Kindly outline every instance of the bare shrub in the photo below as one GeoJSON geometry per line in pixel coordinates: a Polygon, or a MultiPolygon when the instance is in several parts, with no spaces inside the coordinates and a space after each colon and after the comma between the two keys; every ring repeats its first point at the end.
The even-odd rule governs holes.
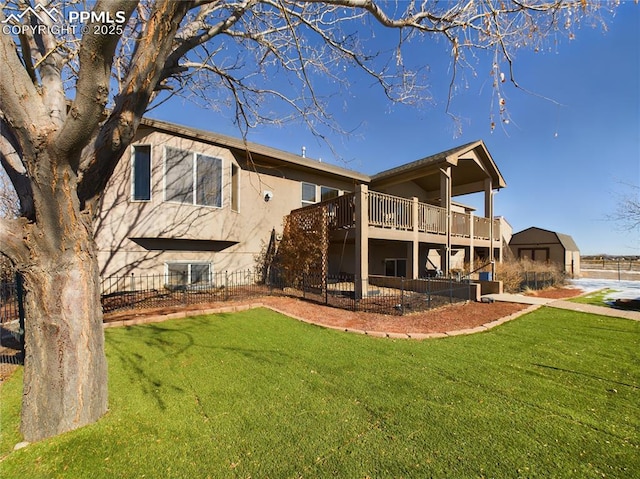
{"type": "Polygon", "coordinates": [[[282,240],[279,244],[274,263],[281,271],[288,283],[296,284],[302,281],[304,275],[314,271],[324,271],[323,265],[326,265],[326,253],[328,245],[325,218],[321,209],[300,210],[287,216],[285,222],[282,240]]]}
{"type": "Polygon", "coordinates": [[[566,283],[566,276],[559,265],[552,263],[532,261],[528,259],[519,259],[517,260],[507,261],[500,263],[496,263],[496,280],[503,281],[503,288],[505,292],[519,292],[525,289],[541,289],[547,287],[560,286],[566,283]]]}

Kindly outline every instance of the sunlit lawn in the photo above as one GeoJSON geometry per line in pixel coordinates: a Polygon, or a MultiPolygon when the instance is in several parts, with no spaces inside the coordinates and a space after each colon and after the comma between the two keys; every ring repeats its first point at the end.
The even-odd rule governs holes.
{"type": "Polygon", "coordinates": [[[12,446],[21,439],[17,433],[21,372],[1,387],[0,478],[103,478],[309,478],[338,477],[342,478],[603,477],[633,478],[640,469],[640,322],[603,317],[545,308],[482,334],[427,341],[379,339],[318,328],[263,309],[106,331],[110,376],[110,413],[97,424],[11,453],[12,446]]]}
{"type": "Polygon", "coordinates": [[[584,304],[589,304],[599,306],[603,306],[610,307],[609,299],[616,290],[608,288],[604,288],[590,293],[569,299],[569,301],[584,304]]]}

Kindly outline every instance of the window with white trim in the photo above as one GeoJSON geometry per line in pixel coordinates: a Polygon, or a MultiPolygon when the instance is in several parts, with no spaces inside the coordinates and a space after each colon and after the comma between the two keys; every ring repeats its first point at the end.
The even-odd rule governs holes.
{"type": "Polygon", "coordinates": [[[170,286],[204,286],[213,284],[213,279],[211,263],[199,262],[171,262],[166,264],[166,283],[170,286]]]}
{"type": "Polygon", "coordinates": [[[301,202],[303,207],[306,206],[317,203],[319,201],[324,201],[338,197],[341,193],[340,189],[324,186],[319,186],[315,184],[303,182],[301,185],[301,202]]]}
{"type": "Polygon", "coordinates": [[[303,182],[301,188],[302,188],[301,192],[302,198],[302,206],[306,206],[317,202],[316,189],[316,184],[307,183],[303,182]]]}
{"type": "Polygon", "coordinates": [[[134,145],[132,156],[132,200],[137,201],[147,201],[151,200],[151,145],[134,145]]]}
{"type": "Polygon", "coordinates": [[[218,158],[170,147],[165,147],[165,201],[177,202],[205,206],[222,207],[222,160],[218,158]]]}

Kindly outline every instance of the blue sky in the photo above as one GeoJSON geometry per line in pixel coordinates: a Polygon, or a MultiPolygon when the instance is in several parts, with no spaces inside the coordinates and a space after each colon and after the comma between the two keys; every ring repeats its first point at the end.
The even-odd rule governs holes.
{"type": "MultiPolygon", "coordinates": [[[[623,232],[607,217],[615,212],[620,195],[633,193],[624,183],[640,186],[640,6],[624,1],[608,24],[608,31],[584,26],[577,31],[575,40],[561,38],[558,44],[543,52],[520,51],[515,62],[516,79],[533,95],[506,85],[505,96],[512,122],[490,131],[491,95],[490,62],[476,64],[477,77],[469,75],[468,89],[456,92],[451,110],[463,119],[461,135],[445,110],[450,74],[450,63],[444,43],[421,42],[411,46],[404,57],[418,63],[425,57],[429,66],[429,91],[434,99],[431,103],[417,107],[390,104],[379,89],[372,87],[370,79],[353,74],[350,90],[332,99],[331,111],[345,130],[357,129],[349,136],[332,135],[329,139],[340,158],[335,158],[330,148],[313,136],[304,124],[289,124],[284,127],[260,127],[249,132],[248,140],[296,153],[304,146],[309,157],[371,174],[477,139],[484,140],[508,185],[496,195],[495,214],[505,216],[516,232],[534,226],[572,235],[583,254],[640,254],[639,232],[623,232]]],[[[151,112],[149,116],[238,137],[239,133],[231,121],[232,113],[208,111],[176,99],[151,112]]],[[[468,197],[464,202],[481,208],[481,197],[468,197]]]]}

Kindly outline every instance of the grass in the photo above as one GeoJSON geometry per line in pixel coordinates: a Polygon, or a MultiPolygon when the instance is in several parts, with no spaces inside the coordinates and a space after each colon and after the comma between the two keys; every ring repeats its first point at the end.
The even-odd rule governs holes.
{"type": "Polygon", "coordinates": [[[604,288],[584,295],[569,299],[570,301],[583,304],[587,304],[599,306],[611,307],[611,304],[609,302],[609,298],[611,294],[616,292],[616,290],[608,288],[604,288]]]}
{"type": "Polygon", "coordinates": [[[11,447],[20,439],[17,430],[21,374],[14,375],[1,389],[0,476],[4,478],[157,478],[402,478],[633,477],[640,468],[640,322],[545,308],[482,334],[428,341],[386,340],[322,329],[262,309],[233,314],[202,317],[105,331],[110,372],[110,412],[98,423],[11,453],[11,447]]]}

